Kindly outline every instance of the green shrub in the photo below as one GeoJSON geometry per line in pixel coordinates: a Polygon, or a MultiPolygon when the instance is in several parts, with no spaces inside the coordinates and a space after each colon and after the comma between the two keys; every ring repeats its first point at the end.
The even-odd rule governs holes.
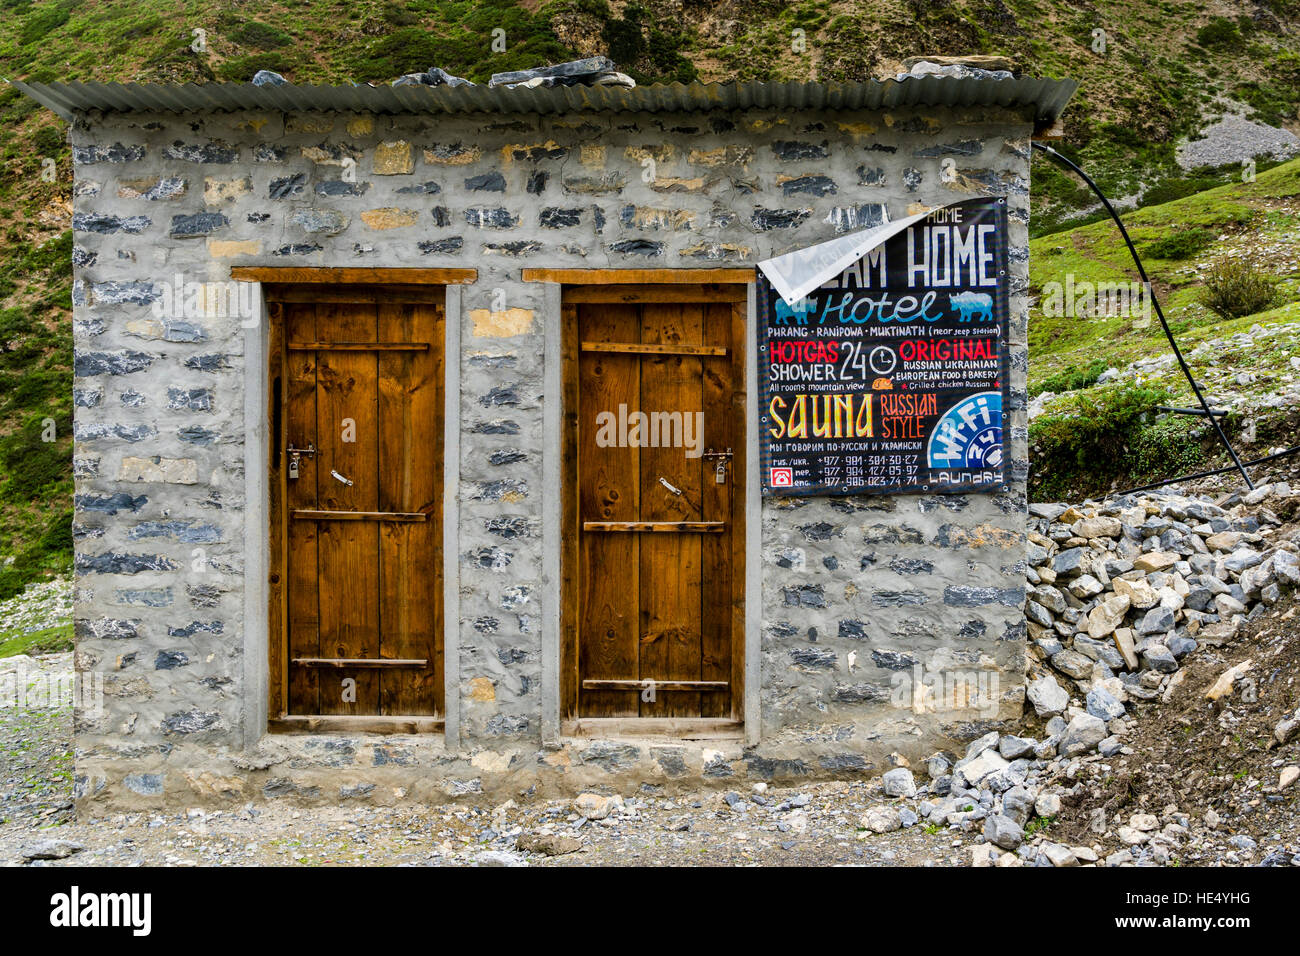
{"type": "Polygon", "coordinates": [[[63,149],[65,141],[65,131],[60,123],[59,125],[46,125],[39,128],[33,136],[33,144],[38,154],[42,156],[52,156],[58,153],[63,149]]]}
{"type": "Polygon", "coordinates": [[[1095,358],[1082,368],[1072,365],[1049,376],[1036,385],[1032,386],[1030,392],[1031,396],[1040,394],[1044,392],[1063,393],[1087,388],[1095,384],[1102,373],[1110,366],[1105,358],[1095,358]]]}
{"type": "Polygon", "coordinates": [[[1131,471],[1131,451],[1147,421],[1153,417],[1157,406],[1170,402],[1170,394],[1164,387],[1141,385],[1115,385],[1091,389],[1076,395],[1054,413],[1041,416],[1030,424],[1031,499],[1048,500],[1079,487],[1102,487],[1131,471]]]}
{"type": "Polygon", "coordinates": [[[1207,272],[1200,300],[1203,305],[1222,318],[1229,319],[1251,315],[1269,308],[1277,300],[1277,291],[1272,281],[1258,270],[1252,262],[1223,259],[1216,262],[1207,272]]]}
{"type": "Polygon", "coordinates": [[[1158,240],[1147,244],[1143,251],[1149,257],[1166,260],[1183,260],[1191,258],[1210,246],[1215,239],[1205,230],[1187,229],[1173,231],[1158,240]]]}
{"type": "Polygon", "coordinates": [[[250,82],[257,72],[264,69],[283,74],[290,73],[295,67],[294,59],[282,52],[276,51],[258,53],[235,57],[226,60],[216,67],[216,72],[220,79],[231,82],[250,82]]]}
{"type": "Polygon", "coordinates": [[[231,32],[230,37],[233,41],[241,45],[258,49],[272,49],[290,45],[293,41],[292,36],[276,27],[253,20],[239,25],[231,32]]]}
{"type": "Polygon", "coordinates": [[[1242,44],[1243,40],[1236,23],[1224,17],[1214,17],[1207,25],[1198,30],[1196,37],[1196,44],[1207,49],[1228,50],[1239,48],[1242,44]]]}
{"type": "Polygon", "coordinates": [[[1132,445],[1131,476],[1156,480],[1175,477],[1195,470],[1206,459],[1200,440],[1207,429],[1202,419],[1181,415],[1168,415],[1157,419],[1140,428],[1132,445]]]}
{"type": "MultiPolygon", "coordinates": [[[[43,440],[44,416],[37,414],[28,418],[19,429],[0,439],[0,467],[7,479],[0,484],[0,497],[11,502],[34,502],[68,474],[69,442],[61,440],[47,442],[43,440]]],[[[56,420],[56,436],[69,436],[71,431],[71,420],[69,415],[57,415],[56,420]]]]}
{"type": "Polygon", "coordinates": [[[20,44],[25,45],[35,43],[43,39],[50,33],[66,23],[71,18],[71,11],[66,4],[60,4],[38,9],[25,19],[19,38],[20,44]]]}

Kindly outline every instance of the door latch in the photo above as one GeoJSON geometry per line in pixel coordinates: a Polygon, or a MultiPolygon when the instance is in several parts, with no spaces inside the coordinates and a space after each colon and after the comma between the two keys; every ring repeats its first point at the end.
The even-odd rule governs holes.
{"type": "Polygon", "coordinates": [[[716,460],[715,467],[715,483],[720,484],[725,484],[726,480],[726,470],[728,461],[733,457],[732,449],[728,448],[726,451],[716,451],[709,449],[704,452],[702,457],[716,460]]]}
{"type": "Polygon", "coordinates": [[[291,444],[287,447],[286,452],[289,456],[288,473],[288,479],[293,480],[300,478],[300,462],[302,456],[314,457],[316,453],[314,443],[310,443],[306,448],[296,448],[291,444]]]}

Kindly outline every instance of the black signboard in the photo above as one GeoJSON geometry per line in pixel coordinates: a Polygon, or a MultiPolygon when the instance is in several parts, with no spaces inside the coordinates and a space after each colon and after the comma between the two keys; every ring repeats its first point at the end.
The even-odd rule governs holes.
{"type": "Polygon", "coordinates": [[[791,307],[759,272],[761,476],[764,495],[829,495],[1002,490],[1005,484],[1003,429],[1008,390],[1008,266],[1005,200],[981,198],[944,207],[900,231],[791,307]]]}

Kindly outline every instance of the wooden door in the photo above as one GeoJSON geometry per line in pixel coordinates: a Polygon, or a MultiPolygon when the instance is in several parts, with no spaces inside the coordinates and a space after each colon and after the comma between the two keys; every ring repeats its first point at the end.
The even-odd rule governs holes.
{"type": "Polygon", "coordinates": [[[579,302],[566,309],[568,349],[577,359],[570,362],[574,467],[570,470],[573,496],[570,560],[577,564],[566,636],[574,642],[572,688],[566,695],[568,713],[575,717],[732,718],[739,717],[743,619],[744,364],[742,287],[735,288],[727,301],[682,301],[684,290],[649,292],[637,303],[632,292],[591,296],[615,301],[579,302]]]}
{"type": "Polygon", "coordinates": [[[286,716],[362,717],[437,716],[444,711],[442,630],[443,306],[437,301],[397,301],[381,289],[349,295],[336,291],[326,302],[296,301],[279,306],[283,372],[280,445],[272,459],[282,493],[278,511],[283,539],[283,670],[282,713],[286,716]]]}

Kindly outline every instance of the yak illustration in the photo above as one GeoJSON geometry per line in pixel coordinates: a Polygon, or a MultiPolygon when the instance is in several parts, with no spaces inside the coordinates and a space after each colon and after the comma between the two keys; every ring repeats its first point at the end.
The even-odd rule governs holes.
{"type": "Polygon", "coordinates": [[[993,321],[993,301],[991,295],[983,293],[963,292],[950,295],[949,301],[951,306],[959,310],[959,322],[970,322],[974,317],[980,321],[993,321]]]}
{"type": "Polygon", "coordinates": [[[789,319],[794,318],[797,325],[808,325],[808,313],[813,312],[815,307],[813,301],[807,297],[797,300],[793,307],[787,304],[782,298],[778,297],[775,304],[776,324],[784,326],[789,324],[789,319]]]}

